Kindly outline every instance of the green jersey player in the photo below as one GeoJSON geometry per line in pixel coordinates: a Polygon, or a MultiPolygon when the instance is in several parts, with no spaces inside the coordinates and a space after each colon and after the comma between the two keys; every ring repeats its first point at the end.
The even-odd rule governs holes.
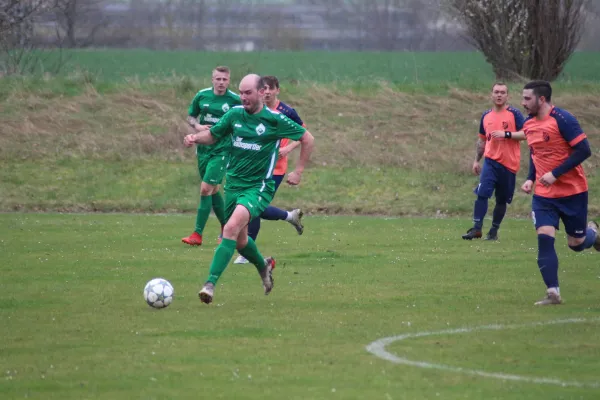
{"type": "MultiPolygon", "coordinates": [[[[184,243],[198,246],[202,244],[202,235],[212,207],[222,227],[225,223],[224,214],[224,202],[218,188],[223,179],[229,159],[230,145],[229,141],[221,141],[209,146],[198,145],[196,149],[198,168],[201,180],[200,192],[201,198],[197,213],[195,229],[191,235],[182,239],[184,243]]],[[[201,128],[213,126],[233,107],[241,104],[239,96],[228,89],[230,78],[230,71],[228,67],[220,66],[214,69],[212,73],[212,80],[213,86],[199,91],[191,102],[188,112],[188,124],[201,128]]]]}
{"type": "Polygon", "coordinates": [[[304,168],[308,161],[314,145],[314,139],[310,132],[279,112],[270,110],[263,103],[264,83],[260,76],[252,74],[243,78],[239,87],[243,107],[234,107],[215,125],[209,128],[195,127],[199,132],[186,136],[184,142],[186,146],[191,146],[195,143],[210,144],[226,141],[231,143],[231,156],[227,171],[225,190],[226,205],[225,218],[226,222],[223,232],[223,240],[216,250],[210,268],[208,279],[199,293],[200,300],[208,305],[212,301],[217,281],[223,273],[237,248],[240,254],[256,266],[263,283],[264,293],[269,294],[273,287],[272,270],[275,266],[275,260],[271,257],[264,259],[252,239],[248,237],[248,224],[251,219],[259,217],[272,200],[275,190],[275,185],[272,177],[279,150],[280,140],[286,138],[300,142],[301,146],[300,156],[294,171],[288,174],[287,182],[292,185],[299,185],[304,168]]]}

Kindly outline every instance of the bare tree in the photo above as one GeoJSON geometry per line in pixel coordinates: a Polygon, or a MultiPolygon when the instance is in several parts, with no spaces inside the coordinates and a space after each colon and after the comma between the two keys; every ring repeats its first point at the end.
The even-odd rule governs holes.
{"type": "Polygon", "coordinates": [[[46,0],[0,0],[0,75],[5,75],[31,73],[42,70],[56,73],[61,69],[65,62],[62,51],[60,51],[60,35],[56,38],[57,48],[51,53],[42,51],[35,42],[34,31],[34,24],[37,18],[44,13],[51,11],[55,4],[54,0],[50,1],[46,0]]]}
{"type": "Polygon", "coordinates": [[[66,39],[66,45],[71,48],[82,47],[86,47],[93,44],[96,36],[100,31],[108,26],[109,22],[103,12],[103,7],[106,0],[56,0],[55,12],[58,23],[66,39]]]}
{"type": "Polygon", "coordinates": [[[481,51],[492,66],[498,79],[520,79],[527,78],[552,80],[559,76],[566,62],[575,50],[582,35],[584,23],[583,12],[587,0],[555,0],[551,1],[541,0],[449,0],[450,11],[464,24],[467,37],[476,48],[481,51]]]}

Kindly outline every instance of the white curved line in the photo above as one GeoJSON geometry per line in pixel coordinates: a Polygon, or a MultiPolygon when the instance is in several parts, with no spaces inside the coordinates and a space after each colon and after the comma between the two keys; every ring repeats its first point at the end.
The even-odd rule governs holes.
{"type": "Polygon", "coordinates": [[[496,379],[526,382],[532,383],[557,385],[565,387],[577,387],[600,388],[600,382],[593,382],[585,383],[574,381],[565,381],[553,378],[540,378],[498,373],[491,373],[483,371],[432,363],[421,361],[415,361],[405,358],[397,356],[387,351],[385,347],[391,343],[411,338],[415,338],[436,335],[469,333],[478,331],[511,329],[561,324],[567,324],[587,322],[595,322],[600,321],[600,318],[589,319],[581,318],[575,318],[571,319],[567,319],[516,325],[488,325],[470,328],[449,329],[440,331],[422,332],[412,333],[379,339],[366,346],[367,351],[382,359],[387,360],[394,363],[429,369],[436,369],[496,379]]]}

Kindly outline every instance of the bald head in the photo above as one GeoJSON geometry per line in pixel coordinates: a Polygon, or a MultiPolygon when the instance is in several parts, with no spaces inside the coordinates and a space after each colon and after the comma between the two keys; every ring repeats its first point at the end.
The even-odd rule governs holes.
{"type": "Polygon", "coordinates": [[[243,106],[248,113],[253,114],[260,112],[263,107],[264,84],[262,78],[256,74],[249,74],[242,78],[239,85],[239,91],[243,106]]]}
{"type": "Polygon", "coordinates": [[[260,76],[256,74],[249,74],[245,76],[244,76],[241,81],[239,87],[240,85],[240,91],[244,88],[250,88],[252,87],[256,89],[260,89],[261,87],[261,80],[262,82],[261,76],[260,76]]]}

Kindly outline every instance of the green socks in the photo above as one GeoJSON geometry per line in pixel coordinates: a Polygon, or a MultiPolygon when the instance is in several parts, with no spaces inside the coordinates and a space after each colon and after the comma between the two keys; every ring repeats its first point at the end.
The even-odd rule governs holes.
{"type": "Polygon", "coordinates": [[[212,195],[212,207],[215,214],[221,225],[221,226],[225,225],[225,207],[223,197],[220,192],[218,192],[212,195]]]}
{"type": "Polygon", "coordinates": [[[207,221],[209,217],[212,205],[212,201],[211,196],[201,196],[201,200],[197,212],[196,225],[195,230],[198,234],[202,235],[204,229],[207,221]]]}
{"type": "Polygon", "coordinates": [[[207,281],[212,283],[216,286],[218,280],[227,267],[235,251],[236,247],[236,241],[234,240],[223,238],[221,244],[216,248],[214,256],[210,267],[209,274],[207,281]]]}
{"type": "MultiPolygon", "coordinates": [[[[222,242],[217,248],[211,264],[207,281],[212,283],[215,285],[220,277],[227,267],[236,249],[236,241],[234,240],[223,238],[222,242]]],[[[259,272],[263,271],[266,265],[263,257],[260,253],[254,241],[249,237],[247,246],[239,251],[240,254],[253,264],[254,264],[259,272]]]]}
{"type": "Polygon", "coordinates": [[[242,249],[238,252],[251,263],[254,264],[259,272],[264,270],[265,266],[265,262],[263,257],[259,251],[254,241],[251,237],[248,237],[248,244],[242,249]]]}

